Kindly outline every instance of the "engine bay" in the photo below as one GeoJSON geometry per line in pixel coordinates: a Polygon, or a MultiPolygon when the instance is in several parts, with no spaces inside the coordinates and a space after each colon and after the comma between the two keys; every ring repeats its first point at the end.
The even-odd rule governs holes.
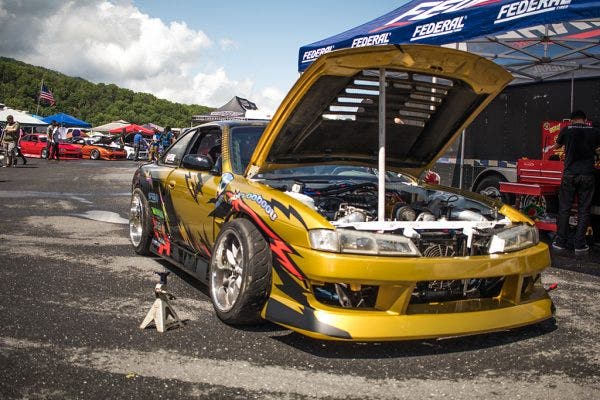
{"type": "MultiPolygon", "coordinates": [[[[320,177],[322,179],[267,179],[262,182],[300,201],[326,218],[338,231],[351,232],[356,236],[366,233],[373,236],[382,235],[385,241],[392,237],[401,236],[417,248],[412,256],[435,258],[476,256],[492,254],[492,240],[503,232],[519,226],[514,224],[494,207],[484,202],[455,193],[427,186],[420,186],[410,179],[386,183],[385,200],[385,221],[378,221],[378,190],[376,182],[358,179],[332,180],[320,177]]],[[[504,282],[504,277],[417,282],[411,297],[411,304],[421,304],[497,296],[504,282]]],[[[316,298],[323,303],[346,308],[374,308],[378,290],[376,286],[354,285],[337,282],[326,282],[313,287],[316,298]]]]}
{"type": "Polygon", "coordinates": [[[498,210],[478,201],[454,193],[422,187],[412,182],[394,182],[386,185],[385,202],[386,222],[377,222],[377,183],[364,181],[322,182],[277,180],[264,182],[299,200],[325,217],[336,227],[400,234],[412,239],[423,257],[449,257],[487,254],[490,239],[497,228],[502,228],[511,222],[498,213],[498,210]]]}

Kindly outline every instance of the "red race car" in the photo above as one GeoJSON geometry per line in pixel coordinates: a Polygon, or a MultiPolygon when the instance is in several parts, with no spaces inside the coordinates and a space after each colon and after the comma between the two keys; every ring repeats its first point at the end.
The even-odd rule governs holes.
{"type": "MultiPolygon", "coordinates": [[[[38,158],[47,158],[48,154],[47,145],[47,135],[43,134],[26,134],[21,139],[19,145],[24,156],[38,158]]],[[[67,143],[59,143],[59,158],[78,159],[82,158],[82,150],[77,146],[67,143]]]]}
{"type": "MultiPolygon", "coordinates": [[[[68,143],[81,149],[83,158],[89,158],[93,160],[101,159],[110,160],[122,160],[127,158],[127,154],[125,150],[118,148],[110,147],[108,139],[101,139],[100,141],[93,143],[89,143],[85,138],[79,137],[67,139],[68,143]]],[[[111,137],[110,141],[112,141],[111,137]]]]}

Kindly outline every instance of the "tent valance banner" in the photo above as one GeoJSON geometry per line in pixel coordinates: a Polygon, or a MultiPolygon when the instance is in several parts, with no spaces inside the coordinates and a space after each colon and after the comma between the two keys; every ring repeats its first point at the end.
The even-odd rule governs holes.
{"type": "Polygon", "coordinates": [[[337,35],[301,47],[299,51],[298,70],[303,71],[321,54],[344,48],[391,44],[420,44],[445,45],[478,54],[495,61],[511,72],[518,82],[598,76],[600,71],[600,0],[448,0],[442,1],[414,0],[376,19],[337,35]]]}
{"type": "Polygon", "coordinates": [[[54,121],[67,127],[91,128],[92,125],[84,121],[67,114],[63,113],[56,113],[58,114],[51,115],[44,118],[43,117],[43,121],[49,124],[54,121]]]}

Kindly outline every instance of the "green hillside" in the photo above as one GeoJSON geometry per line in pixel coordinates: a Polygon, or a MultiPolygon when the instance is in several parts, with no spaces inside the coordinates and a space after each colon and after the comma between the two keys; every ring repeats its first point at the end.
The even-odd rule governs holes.
{"type": "Polygon", "coordinates": [[[46,116],[61,112],[67,113],[90,123],[94,126],[121,119],[138,124],[153,123],[163,126],[185,127],[190,125],[192,115],[203,114],[213,109],[204,106],[180,104],[157,98],[151,94],[139,93],[110,84],[95,84],[80,78],[70,77],[52,70],[27,64],[13,59],[0,57],[0,102],[10,107],[35,113],[42,78],[56,100],[56,105],[50,106],[41,102],[38,115],[46,116]]]}

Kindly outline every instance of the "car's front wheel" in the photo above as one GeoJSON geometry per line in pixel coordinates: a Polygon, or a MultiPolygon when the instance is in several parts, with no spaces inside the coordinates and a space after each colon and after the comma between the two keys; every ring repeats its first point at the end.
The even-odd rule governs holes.
{"type": "Polygon", "coordinates": [[[40,156],[42,159],[46,159],[48,156],[48,152],[46,148],[45,148],[41,150],[41,152],[40,156]]]}
{"type": "Polygon", "coordinates": [[[130,239],[134,247],[135,252],[141,255],[146,255],[150,254],[150,247],[152,236],[149,202],[141,189],[137,188],[133,190],[130,206],[129,227],[130,235],[130,239]]]}
{"type": "Polygon", "coordinates": [[[100,152],[98,150],[94,149],[90,151],[90,158],[93,160],[98,160],[100,157],[100,152]]]}
{"type": "Polygon", "coordinates": [[[261,321],[260,312],[266,301],[270,290],[271,283],[272,256],[268,243],[259,231],[250,221],[243,219],[237,219],[223,225],[222,229],[217,238],[210,264],[210,277],[209,281],[211,298],[218,317],[223,321],[230,324],[253,324],[261,321]]]}

